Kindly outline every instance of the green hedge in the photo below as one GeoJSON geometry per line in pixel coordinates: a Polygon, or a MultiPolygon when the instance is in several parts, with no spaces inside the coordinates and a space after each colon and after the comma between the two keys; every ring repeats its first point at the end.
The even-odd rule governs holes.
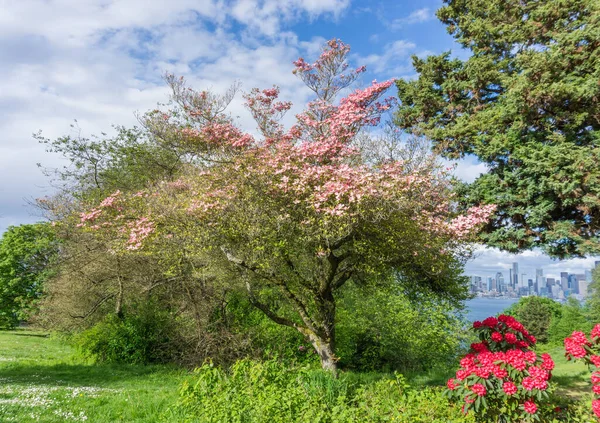
{"type": "Polygon", "coordinates": [[[346,373],[336,379],[326,372],[305,367],[292,368],[273,360],[262,362],[241,359],[227,371],[208,363],[196,370],[196,378],[182,387],[177,411],[185,413],[188,422],[203,423],[238,423],[267,422],[271,423],[306,422],[322,423],[383,422],[422,423],[474,422],[472,416],[464,416],[457,407],[451,405],[440,388],[410,389],[402,375],[389,376],[346,373]]]}

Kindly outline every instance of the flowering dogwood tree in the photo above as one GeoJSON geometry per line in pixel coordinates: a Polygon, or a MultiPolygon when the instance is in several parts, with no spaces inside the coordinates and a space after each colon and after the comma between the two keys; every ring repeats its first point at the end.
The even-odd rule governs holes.
{"type": "Polygon", "coordinates": [[[463,292],[458,283],[465,242],[494,213],[494,205],[474,207],[462,215],[456,215],[448,170],[440,168],[433,157],[414,166],[397,160],[369,166],[352,142],[363,128],[379,125],[380,114],[392,106],[392,99],[384,96],[393,81],[375,82],[338,100],[341,91],[348,89],[366,68],[349,69],[346,59],[350,47],[338,40],[331,40],[314,64],[298,58],[294,71],[316,95],[289,129],[279,122],[292,103],[278,100],[279,88],[254,89],[245,96],[247,106],[258,125],[259,137],[240,130],[225,110],[235,91],[219,96],[209,92],[197,92],[187,87],[182,79],[168,77],[176,107],[169,112],[155,111],[147,115],[145,125],[158,139],[185,145],[195,158],[178,180],[159,184],[134,194],[115,193],[79,217],[83,228],[112,234],[124,251],[142,252],[175,237],[187,240],[186,248],[227,263],[242,281],[252,304],[275,322],[297,329],[312,343],[325,369],[336,371],[335,334],[336,292],[350,280],[364,280],[368,275],[394,274],[397,279],[450,295],[463,292]]]}

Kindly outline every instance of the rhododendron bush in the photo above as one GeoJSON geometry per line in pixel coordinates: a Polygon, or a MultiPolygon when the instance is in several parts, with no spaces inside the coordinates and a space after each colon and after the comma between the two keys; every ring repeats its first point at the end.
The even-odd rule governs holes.
{"type": "Polygon", "coordinates": [[[227,265],[233,273],[231,280],[242,282],[252,303],[275,322],[294,328],[306,336],[319,354],[324,368],[335,370],[335,294],[347,281],[366,281],[370,275],[395,274],[399,284],[416,285],[444,295],[462,298],[461,263],[468,253],[465,245],[495,210],[493,205],[474,207],[461,214],[456,212],[449,170],[441,168],[433,156],[417,165],[392,160],[375,165],[368,164],[353,143],[359,132],[379,124],[382,113],[394,105],[386,93],[394,81],[373,82],[365,88],[350,91],[351,85],[365,70],[364,66],[352,70],[345,61],[350,48],[339,40],[331,40],[313,64],[299,58],[293,71],[316,96],[288,129],[279,121],[293,105],[278,99],[279,88],[255,89],[245,95],[246,105],[258,125],[258,135],[242,131],[225,111],[236,89],[223,96],[191,90],[181,78],[167,77],[173,91],[174,109],[149,113],[144,123],[157,139],[184,146],[193,159],[177,180],[158,184],[136,193],[117,192],[79,216],[81,230],[95,231],[111,238],[115,253],[140,253],[153,248],[165,248],[176,238],[178,247],[205,257],[204,267],[227,265]],[[341,91],[348,90],[349,94],[338,100],[341,91]]]}
{"type": "Polygon", "coordinates": [[[600,421],[600,370],[598,370],[600,367],[600,324],[596,324],[592,330],[589,338],[582,332],[576,331],[564,340],[565,355],[568,360],[575,359],[582,359],[590,368],[594,369],[591,376],[592,390],[595,398],[592,402],[592,411],[596,418],[600,421]]]}
{"type": "Polygon", "coordinates": [[[505,315],[495,317],[489,317],[482,322],[474,322],[473,329],[481,341],[471,345],[470,351],[460,362],[461,367],[456,373],[456,377],[447,381],[448,392],[451,397],[463,403],[463,411],[467,413],[473,411],[480,422],[508,422],[539,421],[541,411],[553,410],[549,403],[548,391],[554,363],[549,354],[545,353],[539,356],[531,349],[537,340],[513,317],[505,315]]]}

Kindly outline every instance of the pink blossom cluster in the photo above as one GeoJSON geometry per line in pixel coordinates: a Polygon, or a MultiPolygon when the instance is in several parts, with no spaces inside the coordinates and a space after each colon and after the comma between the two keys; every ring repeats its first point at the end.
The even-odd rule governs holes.
{"type": "Polygon", "coordinates": [[[529,414],[534,414],[538,411],[535,399],[548,389],[548,382],[551,378],[551,373],[554,368],[554,362],[549,354],[538,355],[529,348],[534,346],[536,340],[513,316],[501,315],[497,317],[489,317],[482,321],[474,322],[473,329],[482,341],[471,345],[470,351],[460,362],[460,367],[456,372],[455,378],[448,380],[447,386],[453,397],[464,401],[463,409],[467,412],[474,406],[474,400],[481,395],[486,397],[487,411],[475,406],[475,414],[481,413],[497,412],[510,403],[520,404],[520,409],[529,414]],[[481,386],[488,387],[484,391],[481,386]]]}
{"type": "MultiPolygon", "coordinates": [[[[231,180],[232,175],[252,182],[265,181],[266,195],[287,206],[280,214],[288,217],[291,211],[304,210],[300,222],[357,222],[359,218],[373,221],[400,214],[416,227],[447,240],[462,239],[484,224],[493,212],[494,206],[475,207],[455,219],[448,175],[428,162],[417,170],[398,161],[385,163],[377,167],[364,165],[352,142],[363,127],[378,124],[382,112],[390,108],[393,100],[383,97],[394,81],[374,82],[365,88],[355,90],[335,104],[335,94],[364,71],[364,66],[349,72],[345,59],[350,47],[338,40],[331,40],[315,63],[309,64],[300,58],[296,63],[296,73],[317,95],[317,100],[309,103],[306,111],[297,116],[297,123],[286,132],[278,120],[291,108],[291,103],[278,100],[279,90],[276,86],[263,90],[253,89],[245,98],[265,140],[259,143],[250,135],[240,130],[224,112],[224,99],[207,92],[198,93],[184,86],[181,81],[172,80],[176,101],[182,108],[182,113],[169,115],[166,123],[157,111],[152,122],[161,131],[174,130],[183,142],[197,143],[203,155],[206,151],[208,163],[216,155],[216,173],[209,165],[202,174],[203,184],[197,188],[200,194],[194,194],[190,187],[194,185],[194,176],[166,184],[169,196],[181,192],[184,212],[216,223],[225,209],[236,200],[237,192],[230,187],[243,182],[231,180]]],[[[128,242],[129,247],[138,245],[146,233],[139,227],[128,242]]],[[[85,222],[93,222],[102,213],[103,205],[82,216],[85,222]]],[[[106,206],[116,204],[115,198],[108,198],[103,202],[106,206]]],[[[150,196],[144,192],[139,198],[149,203],[150,196]]],[[[429,243],[423,243],[424,250],[431,248],[429,243]]]]}
{"type": "MultiPolygon", "coordinates": [[[[113,208],[120,211],[122,210],[122,207],[117,204],[119,198],[122,194],[120,190],[118,190],[113,193],[101,201],[99,205],[88,212],[84,212],[80,213],[80,222],[75,226],[80,227],[85,227],[88,223],[92,223],[96,221],[102,214],[104,209],[113,208]]],[[[90,228],[93,229],[97,229],[101,226],[97,225],[91,225],[90,228]]]]}
{"type": "Polygon", "coordinates": [[[129,237],[127,241],[127,250],[136,250],[142,247],[143,242],[149,235],[153,233],[155,229],[155,225],[148,217],[143,217],[138,219],[134,222],[129,223],[128,226],[130,229],[129,233],[129,237]]]}
{"type": "MultiPolygon", "coordinates": [[[[596,324],[592,330],[589,339],[582,331],[575,331],[568,337],[564,339],[565,355],[567,360],[576,359],[583,359],[585,363],[597,369],[600,368],[600,324],[596,324]]],[[[597,419],[600,420],[600,371],[596,370],[591,375],[592,388],[595,398],[592,402],[592,410],[597,419]]]]}
{"type": "Polygon", "coordinates": [[[242,148],[250,146],[254,143],[254,138],[249,134],[244,133],[232,124],[228,122],[210,122],[203,126],[199,132],[199,136],[210,145],[220,146],[229,145],[233,147],[242,148]]]}
{"type": "Polygon", "coordinates": [[[491,205],[476,206],[469,208],[466,214],[458,216],[449,223],[448,228],[459,237],[464,237],[471,233],[474,228],[488,222],[490,218],[496,210],[496,205],[491,204],[491,205]]]}

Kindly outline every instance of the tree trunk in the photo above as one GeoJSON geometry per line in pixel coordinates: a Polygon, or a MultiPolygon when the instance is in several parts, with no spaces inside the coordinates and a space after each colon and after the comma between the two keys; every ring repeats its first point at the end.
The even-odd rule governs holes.
{"type": "Polygon", "coordinates": [[[319,356],[323,370],[330,371],[336,378],[338,369],[337,364],[338,358],[334,355],[335,347],[334,332],[332,331],[329,337],[325,338],[321,337],[313,332],[303,328],[298,328],[298,330],[306,336],[319,356]]]}

